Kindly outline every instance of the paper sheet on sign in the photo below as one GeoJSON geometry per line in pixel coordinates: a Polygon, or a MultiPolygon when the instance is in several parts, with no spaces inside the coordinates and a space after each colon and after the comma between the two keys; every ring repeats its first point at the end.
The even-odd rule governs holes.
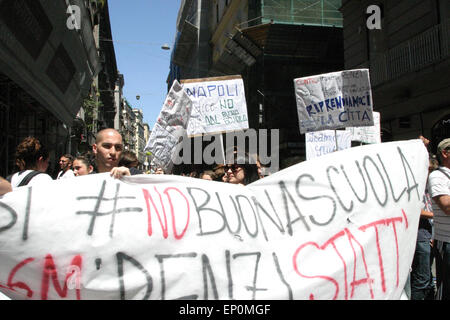
{"type": "Polygon", "coordinates": [[[193,102],[193,107],[187,130],[187,134],[189,137],[198,135],[219,133],[231,131],[248,129],[248,120],[247,109],[244,86],[241,76],[230,76],[210,78],[194,79],[182,80],[183,89],[184,88],[193,102]]]}
{"type": "Polygon", "coordinates": [[[154,126],[144,151],[150,151],[153,156],[153,162],[160,167],[164,169],[170,168],[172,161],[172,156],[176,149],[177,145],[185,135],[188,122],[190,118],[190,113],[192,109],[192,101],[183,89],[176,79],[170,89],[158,118],[154,126]]]}
{"type": "Polygon", "coordinates": [[[13,299],[305,299],[399,299],[408,275],[414,252],[421,204],[427,178],[428,153],[420,139],[351,148],[295,165],[244,187],[225,183],[171,175],[142,175],[126,177],[121,181],[112,179],[107,173],[53,181],[41,188],[25,186],[5,195],[0,201],[0,291],[13,299]]]}
{"type": "Polygon", "coordinates": [[[372,114],[373,108],[371,89],[368,69],[358,69],[356,70],[348,70],[301,78],[294,79],[294,83],[300,130],[301,134],[308,132],[330,129],[337,129],[352,126],[372,126],[374,123],[372,114]]]}
{"type": "Polygon", "coordinates": [[[310,132],[305,134],[306,158],[308,160],[328,154],[333,152],[347,149],[351,147],[351,133],[341,130],[324,130],[322,131],[310,132]]]}
{"type": "Polygon", "coordinates": [[[358,141],[369,144],[381,143],[381,133],[380,116],[380,112],[373,112],[374,126],[356,127],[348,127],[344,130],[350,132],[352,141],[358,141]]]}

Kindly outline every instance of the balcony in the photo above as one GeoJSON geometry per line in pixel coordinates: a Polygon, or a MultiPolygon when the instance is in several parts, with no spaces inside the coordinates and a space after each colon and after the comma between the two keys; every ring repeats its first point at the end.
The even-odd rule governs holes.
{"type": "Polygon", "coordinates": [[[375,59],[371,61],[370,66],[371,82],[373,87],[387,81],[393,80],[403,75],[420,70],[428,66],[439,62],[450,56],[450,19],[433,27],[428,30],[393,48],[382,54],[375,59]]]}

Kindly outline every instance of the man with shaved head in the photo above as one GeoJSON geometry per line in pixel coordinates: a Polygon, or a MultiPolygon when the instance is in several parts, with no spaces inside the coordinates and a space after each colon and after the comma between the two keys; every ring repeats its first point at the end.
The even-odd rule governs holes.
{"type": "Polygon", "coordinates": [[[96,137],[96,141],[93,145],[93,152],[95,156],[97,165],[97,169],[98,173],[110,172],[113,177],[118,178],[124,175],[130,175],[129,169],[125,167],[118,167],[119,159],[121,154],[123,150],[123,143],[121,134],[117,130],[110,128],[99,131],[96,137]]]}

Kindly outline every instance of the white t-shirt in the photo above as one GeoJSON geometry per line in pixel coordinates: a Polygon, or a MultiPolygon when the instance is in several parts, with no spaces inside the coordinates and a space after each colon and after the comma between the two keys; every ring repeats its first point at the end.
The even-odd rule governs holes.
{"type": "MultiPolygon", "coordinates": [[[[446,172],[450,177],[450,169],[445,167],[440,166],[438,170],[434,170],[429,176],[428,181],[428,190],[432,198],[441,195],[450,195],[450,178],[445,175],[442,171],[446,172]]],[[[450,215],[446,215],[439,207],[433,199],[433,212],[434,216],[433,220],[434,230],[434,239],[446,242],[450,242],[450,215]]]]}
{"type": "Polygon", "coordinates": [[[75,177],[75,176],[72,170],[70,169],[68,169],[65,173],[62,171],[59,172],[57,178],[55,179],[64,179],[71,178],[75,177]]]}
{"type": "MultiPolygon", "coordinates": [[[[44,173],[41,173],[33,177],[27,185],[30,186],[38,186],[49,182],[54,180],[48,174],[44,173]]],[[[11,179],[11,185],[14,191],[14,189],[18,186],[28,173],[32,172],[34,170],[26,170],[22,172],[18,172],[13,175],[11,179]]]]}

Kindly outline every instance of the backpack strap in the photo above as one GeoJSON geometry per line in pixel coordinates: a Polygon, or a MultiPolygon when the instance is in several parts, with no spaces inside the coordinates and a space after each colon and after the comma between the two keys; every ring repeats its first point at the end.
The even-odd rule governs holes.
{"type": "Polygon", "coordinates": [[[446,173],[443,169],[442,171],[439,167],[439,169],[437,169],[450,179],[450,177],[448,173],[446,173]]]}
{"type": "Polygon", "coordinates": [[[37,175],[42,173],[43,172],[33,170],[33,171],[29,173],[25,176],[17,187],[24,186],[28,184],[31,180],[31,179],[37,175]]]}

